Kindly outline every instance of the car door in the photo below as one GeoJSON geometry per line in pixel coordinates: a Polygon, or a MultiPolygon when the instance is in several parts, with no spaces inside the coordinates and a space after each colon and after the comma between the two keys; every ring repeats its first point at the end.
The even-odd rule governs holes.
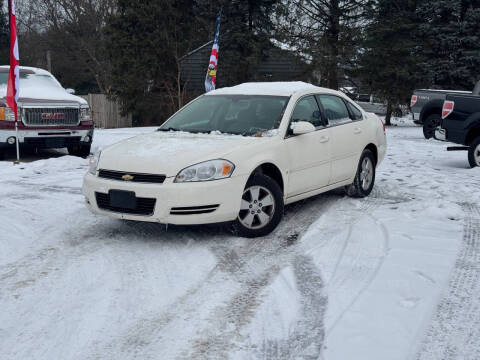
{"type": "Polygon", "coordinates": [[[317,98],[323,109],[331,135],[331,148],[332,158],[330,183],[333,184],[347,180],[353,177],[357,169],[359,156],[362,150],[364,132],[362,119],[363,115],[361,111],[357,109],[353,112],[354,109],[349,110],[349,108],[354,106],[337,95],[319,95],[317,98]]]}
{"type": "Polygon", "coordinates": [[[300,99],[297,103],[292,114],[289,129],[285,141],[287,148],[289,164],[287,192],[287,197],[296,196],[317,189],[327,186],[330,180],[330,157],[331,151],[330,130],[325,125],[325,121],[321,115],[320,109],[314,95],[310,95],[300,99]],[[291,125],[299,121],[306,121],[311,123],[315,126],[316,131],[310,133],[294,136],[291,131],[291,125]]]}

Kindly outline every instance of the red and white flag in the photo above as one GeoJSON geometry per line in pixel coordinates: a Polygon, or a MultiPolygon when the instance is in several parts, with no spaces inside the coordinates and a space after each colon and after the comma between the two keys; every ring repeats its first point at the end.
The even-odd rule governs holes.
{"type": "Polygon", "coordinates": [[[9,2],[10,31],[10,66],[6,100],[8,105],[15,115],[15,121],[18,121],[17,107],[19,95],[19,82],[20,78],[19,69],[19,55],[16,20],[15,4],[15,0],[8,0],[9,2]]]}
{"type": "Polygon", "coordinates": [[[216,33],[212,49],[207,72],[205,83],[206,92],[212,91],[216,89],[217,75],[218,64],[219,46],[220,29],[221,17],[221,10],[217,18],[216,27],[216,33]]]}

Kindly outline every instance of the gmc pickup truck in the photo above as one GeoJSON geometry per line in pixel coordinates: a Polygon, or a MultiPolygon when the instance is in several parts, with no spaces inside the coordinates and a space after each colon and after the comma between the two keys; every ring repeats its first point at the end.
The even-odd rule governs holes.
{"type": "MultiPolygon", "coordinates": [[[[41,148],[67,148],[70,155],[85,157],[89,155],[94,131],[94,126],[87,101],[80,97],[72,95],[73,90],[65,90],[52,74],[42,69],[27,67],[20,67],[20,88],[18,104],[18,135],[20,147],[41,148]]],[[[0,66],[0,159],[5,149],[16,145],[15,119],[14,114],[6,104],[6,97],[9,66],[0,66]]]]}
{"type": "Polygon", "coordinates": [[[442,109],[444,101],[449,94],[467,95],[480,96],[480,81],[479,81],[472,92],[464,91],[442,90],[429,90],[425,89],[415,90],[411,98],[411,110],[413,115],[413,119],[416,124],[423,125],[423,132],[426,139],[432,138],[434,136],[435,130],[440,124],[441,120],[442,109]]]}
{"type": "Polygon", "coordinates": [[[441,126],[436,128],[435,135],[436,139],[463,145],[463,146],[449,148],[448,150],[467,150],[469,163],[472,168],[480,165],[480,96],[457,94],[448,94],[444,102],[442,109],[442,117],[441,126]]]}

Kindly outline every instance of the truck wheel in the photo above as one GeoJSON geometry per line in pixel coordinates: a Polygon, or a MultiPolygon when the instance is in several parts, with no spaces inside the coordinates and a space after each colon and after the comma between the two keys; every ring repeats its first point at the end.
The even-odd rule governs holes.
{"type": "Polygon", "coordinates": [[[271,178],[262,174],[257,174],[249,179],[245,188],[241,201],[241,207],[237,219],[233,224],[233,229],[235,233],[243,237],[252,238],[266,236],[274,230],[280,222],[283,216],[284,209],[283,194],[278,184],[271,178]]]}
{"type": "Polygon", "coordinates": [[[91,145],[73,145],[75,146],[70,146],[67,148],[70,155],[84,158],[88,157],[90,155],[91,145]]]}
{"type": "Polygon", "coordinates": [[[433,115],[428,116],[424,122],[423,129],[424,137],[427,139],[433,138],[435,133],[436,128],[440,126],[441,122],[441,118],[440,115],[436,114],[431,114],[433,115]]]}
{"type": "Polygon", "coordinates": [[[479,166],[480,166],[480,137],[477,137],[470,146],[468,153],[468,157],[469,163],[472,168],[479,166]]]}
{"type": "Polygon", "coordinates": [[[367,149],[362,153],[355,178],[353,184],[345,187],[346,192],[348,196],[352,197],[361,198],[368,196],[371,192],[374,186],[376,166],[373,153],[367,149]]]}

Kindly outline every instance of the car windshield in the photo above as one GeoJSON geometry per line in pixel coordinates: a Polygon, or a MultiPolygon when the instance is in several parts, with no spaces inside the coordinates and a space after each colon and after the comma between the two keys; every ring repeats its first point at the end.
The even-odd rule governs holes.
{"type": "Polygon", "coordinates": [[[166,122],[158,131],[182,131],[198,133],[208,133],[217,131],[223,133],[238,134],[246,136],[251,136],[259,133],[278,128],[286,106],[289,100],[288,97],[269,96],[227,95],[212,95],[201,97],[185,107],[166,122]]]}
{"type": "MultiPolygon", "coordinates": [[[[57,81],[51,76],[47,74],[37,74],[28,72],[24,72],[20,71],[20,88],[29,87],[53,87],[58,88],[60,87],[57,81]]],[[[8,77],[9,76],[8,72],[0,72],[0,87],[7,87],[8,77]]]]}

